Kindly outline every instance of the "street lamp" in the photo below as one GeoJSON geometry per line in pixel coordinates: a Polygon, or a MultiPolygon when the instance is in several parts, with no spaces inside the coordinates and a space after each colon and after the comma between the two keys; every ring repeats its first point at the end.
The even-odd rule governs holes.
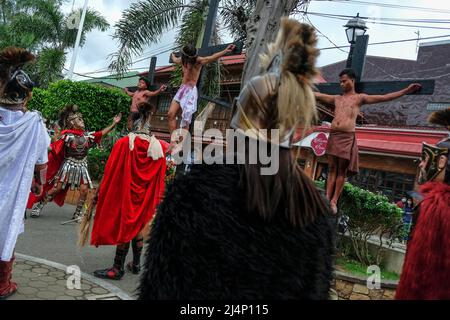
{"type": "Polygon", "coordinates": [[[343,26],[346,28],[346,33],[348,41],[350,44],[350,50],[349,55],[347,61],[347,68],[350,68],[352,64],[353,54],[354,48],[356,41],[357,37],[365,34],[367,29],[368,29],[364,20],[359,17],[359,13],[358,12],[357,16],[348,21],[346,25],[343,26]]]}

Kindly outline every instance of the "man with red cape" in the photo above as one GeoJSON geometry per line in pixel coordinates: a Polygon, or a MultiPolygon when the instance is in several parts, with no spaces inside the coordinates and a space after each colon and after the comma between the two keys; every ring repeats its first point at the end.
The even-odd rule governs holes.
{"type": "MultiPolygon", "coordinates": [[[[435,146],[423,143],[422,157],[419,167],[419,174],[418,183],[422,185],[420,189],[423,199],[418,206],[413,218],[413,230],[407,246],[407,250],[399,284],[396,293],[396,299],[407,300],[450,300],[450,153],[450,137],[440,142],[435,146]]],[[[435,112],[429,118],[430,123],[445,126],[450,131],[450,108],[435,112]]]]}
{"type": "Polygon", "coordinates": [[[138,105],[139,112],[136,116],[140,117],[134,121],[133,130],[128,136],[124,137],[116,142],[106,165],[104,175],[97,194],[97,205],[91,239],[91,244],[95,246],[104,245],[117,245],[113,267],[93,272],[96,277],[118,280],[122,278],[124,274],[125,259],[129,249],[131,240],[133,252],[133,261],[127,265],[127,269],[137,275],[140,270],[140,258],[143,245],[144,233],[154,214],[157,206],[162,199],[164,194],[166,166],[165,154],[169,143],[155,139],[150,130],[151,105],[147,103],[142,103],[138,105]]]}
{"type": "Polygon", "coordinates": [[[80,189],[80,197],[76,209],[72,218],[75,221],[80,219],[82,215],[82,209],[87,197],[89,189],[93,189],[92,181],[89,175],[87,157],[89,149],[100,143],[101,139],[114,129],[121,119],[121,114],[115,116],[112,124],[101,131],[95,132],[89,132],[85,131],[84,121],[77,105],[66,105],[60,113],[59,124],[63,129],[58,140],[51,144],[51,150],[48,156],[49,160],[44,191],[40,197],[30,193],[27,208],[31,209],[36,202],[31,214],[33,218],[39,217],[44,207],[49,201],[54,201],[58,206],[63,206],[69,185],[71,190],[80,189]]]}

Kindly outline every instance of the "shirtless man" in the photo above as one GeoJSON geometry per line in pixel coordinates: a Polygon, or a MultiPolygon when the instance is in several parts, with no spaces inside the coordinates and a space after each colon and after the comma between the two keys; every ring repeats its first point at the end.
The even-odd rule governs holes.
{"type": "Polygon", "coordinates": [[[130,113],[128,119],[127,126],[128,130],[132,130],[132,126],[134,119],[135,114],[137,117],[139,114],[138,108],[137,106],[141,103],[147,103],[149,98],[157,95],[166,90],[166,86],[161,86],[158,90],[154,91],[148,90],[150,84],[147,78],[141,77],[138,83],[138,89],[134,92],[130,92],[127,87],[123,90],[132,98],[132,103],[130,109],[130,113]]]}
{"type": "Polygon", "coordinates": [[[355,72],[351,69],[345,69],[339,74],[340,84],[343,91],[343,95],[328,95],[317,92],[315,92],[316,99],[326,104],[335,105],[335,117],[331,125],[331,129],[327,149],[329,171],[327,181],[326,194],[333,212],[337,214],[337,204],[344,185],[347,174],[354,175],[358,173],[358,150],[355,133],[355,127],[356,119],[362,105],[369,104],[373,104],[390,101],[421,89],[421,85],[416,83],[410,85],[405,89],[395,92],[383,95],[376,95],[358,94],[355,90],[355,72]]]}
{"type": "MultiPolygon", "coordinates": [[[[168,113],[169,130],[172,135],[176,128],[176,117],[181,107],[182,112],[182,116],[180,125],[181,129],[188,129],[192,119],[192,115],[197,111],[197,103],[198,95],[196,86],[201,72],[202,66],[215,61],[226,54],[231,52],[235,49],[235,45],[231,44],[224,50],[216,53],[210,56],[204,57],[200,57],[196,48],[191,45],[184,46],[181,51],[181,57],[176,57],[173,52],[171,57],[173,62],[182,66],[183,77],[182,84],[171,103],[168,113]]],[[[176,141],[171,139],[170,150],[176,145],[176,141]]]]}

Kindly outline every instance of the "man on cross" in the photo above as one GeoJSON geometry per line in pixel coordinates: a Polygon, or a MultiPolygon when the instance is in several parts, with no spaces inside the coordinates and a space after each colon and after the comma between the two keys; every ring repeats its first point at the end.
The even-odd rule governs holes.
{"type": "Polygon", "coordinates": [[[149,98],[157,95],[165,91],[167,87],[163,84],[158,90],[154,91],[149,90],[151,84],[149,80],[145,77],[141,77],[138,82],[137,89],[135,92],[131,92],[127,87],[124,90],[126,94],[132,97],[132,103],[130,107],[130,112],[128,117],[127,126],[128,130],[131,131],[133,126],[133,122],[139,118],[139,113],[138,106],[139,104],[148,102],[149,98]]]}
{"type": "Polygon", "coordinates": [[[356,119],[362,105],[369,104],[373,104],[390,101],[403,96],[417,91],[421,89],[421,84],[414,83],[402,90],[383,95],[370,95],[362,93],[360,94],[355,91],[355,83],[356,77],[355,72],[351,69],[344,69],[339,75],[340,85],[343,91],[343,95],[329,95],[315,92],[316,99],[326,104],[335,105],[335,117],[331,125],[331,129],[326,152],[328,156],[328,174],[326,192],[332,210],[336,215],[337,211],[337,204],[344,185],[345,181],[347,175],[354,175],[358,173],[358,150],[355,133],[355,129],[356,119]]]}
{"type": "MultiPolygon", "coordinates": [[[[182,48],[181,53],[181,57],[176,57],[173,52],[171,57],[173,62],[182,66],[183,77],[181,86],[180,87],[171,103],[168,113],[169,130],[171,134],[176,130],[176,117],[181,107],[182,113],[180,128],[188,130],[193,115],[197,110],[197,104],[198,94],[196,86],[201,72],[202,66],[216,61],[223,56],[231,52],[235,49],[235,45],[231,44],[224,50],[209,56],[204,57],[198,56],[198,51],[193,45],[187,45],[182,48]]],[[[176,141],[171,139],[170,150],[176,145],[176,141]]]]}

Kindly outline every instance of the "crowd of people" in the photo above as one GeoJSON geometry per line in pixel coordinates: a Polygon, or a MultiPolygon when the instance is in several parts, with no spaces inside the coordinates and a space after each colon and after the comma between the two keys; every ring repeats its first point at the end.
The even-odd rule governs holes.
{"type": "MultiPolygon", "coordinates": [[[[275,144],[279,151],[280,170],[272,175],[261,175],[262,161],[231,164],[193,165],[189,171],[175,179],[169,188],[165,190],[166,155],[176,150],[177,135],[173,135],[169,143],[157,139],[152,133],[150,123],[153,109],[147,98],[160,94],[166,86],[150,92],[148,79],[141,78],[136,92],[126,90],[132,101],[127,124],[129,133],[116,142],[108,159],[103,177],[90,204],[90,211],[95,210],[90,241],[92,246],[115,245],[116,253],[111,267],[93,272],[96,277],[118,280],[128,271],[137,274],[143,269],[138,292],[141,299],[328,299],[333,278],[337,205],[346,176],[358,173],[358,151],[354,132],[356,117],[361,105],[388,101],[420,89],[420,85],[414,84],[398,92],[377,96],[355,93],[355,73],[347,68],[339,74],[343,95],[330,96],[313,91],[313,80],[316,74],[317,38],[314,28],[292,19],[282,18],[277,38],[260,58],[261,73],[245,83],[236,101],[231,126],[243,138],[246,156],[251,151],[250,144],[275,144]],[[337,106],[327,150],[329,157],[329,171],[325,198],[299,167],[290,150],[293,130],[298,126],[310,127],[316,116],[316,99],[337,106]],[[260,133],[261,129],[280,129],[280,140],[260,133]],[[148,238],[145,259],[141,264],[144,238],[148,238]],[[127,265],[125,260],[131,245],[134,258],[127,265]]],[[[82,114],[75,104],[66,105],[60,112],[58,126],[52,124],[52,139],[40,114],[25,107],[32,94],[33,82],[21,68],[35,59],[32,54],[20,48],[7,48],[0,53],[0,298],[5,299],[17,291],[17,284],[11,280],[16,239],[24,230],[24,211],[32,207],[32,216],[38,217],[49,200],[63,206],[67,189],[79,189],[81,195],[72,219],[89,225],[92,215],[83,214],[88,190],[92,188],[87,161],[88,150],[98,144],[123,119],[119,113],[107,128],[94,132],[86,131],[82,114]]],[[[435,146],[424,145],[419,177],[425,199],[413,210],[412,201],[403,203],[406,223],[413,228],[397,297],[401,299],[449,299],[450,241],[450,139],[435,146]]],[[[181,57],[172,56],[173,62],[182,66],[183,81],[170,106],[168,117],[171,134],[176,130],[176,115],[181,113],[180,129],[187,129],[197,108],[197,83],[202,67],[233,51],[234,45],[208,57],[200,57],[194,46],[188,45],[181,49],[181,57]]],[[[431,122],[449,127],[450,109],[433,115],[431,122]]],[[[227,150],[227,154],[237,158],[237,150],[227,150]]]]}

